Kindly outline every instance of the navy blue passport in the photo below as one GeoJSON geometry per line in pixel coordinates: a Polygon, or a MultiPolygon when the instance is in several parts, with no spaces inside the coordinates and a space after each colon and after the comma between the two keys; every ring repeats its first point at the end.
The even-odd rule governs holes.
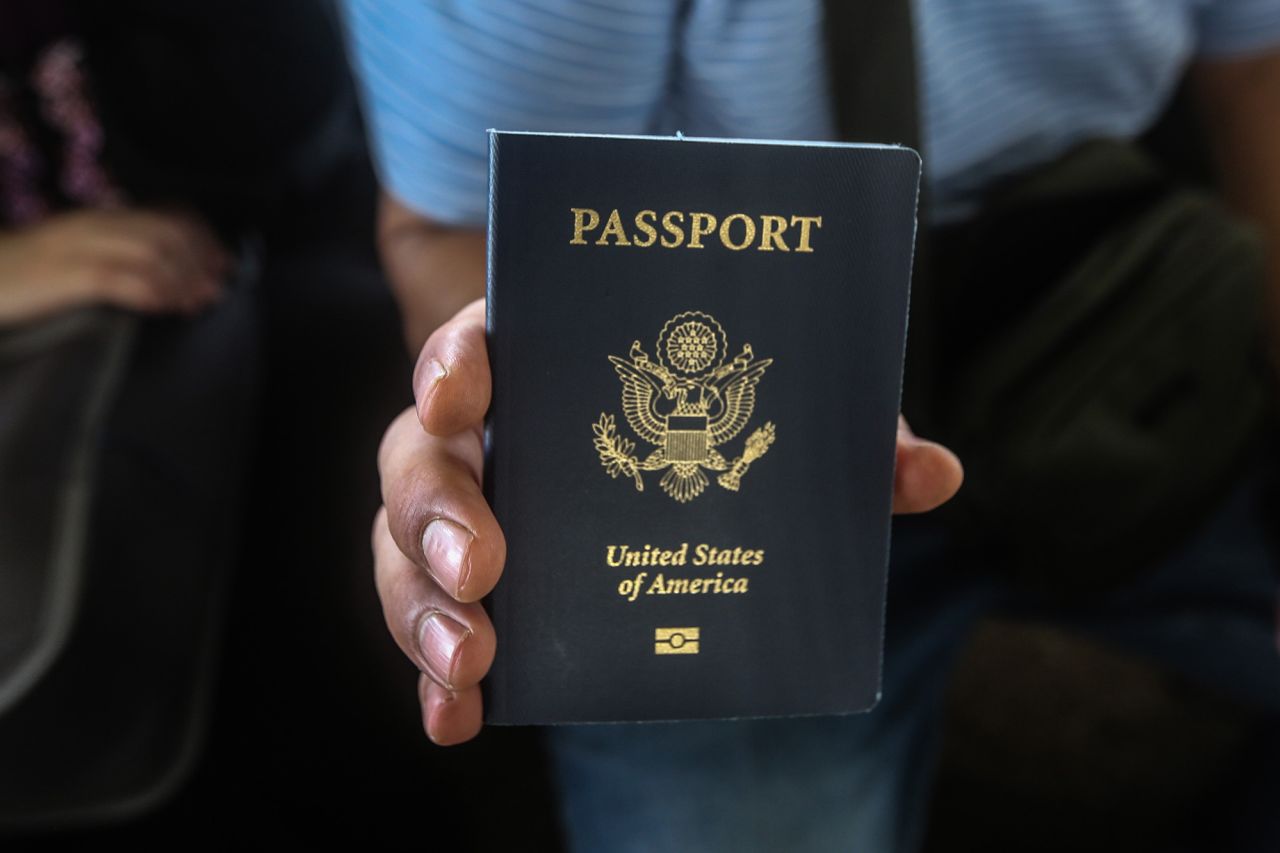
{"type": "Polygon", "coordinates": [[[487,723],[516,724],[727,718],[858,712],[871,708],[879,695],[891,499],[920,165],[917,153],[902,147],[492,132],[487,323],[494,396],[486,428],[485,490],[507,539],[507,567],[487,603],[498,635],[497,657],[483,686],[487,723]]]}

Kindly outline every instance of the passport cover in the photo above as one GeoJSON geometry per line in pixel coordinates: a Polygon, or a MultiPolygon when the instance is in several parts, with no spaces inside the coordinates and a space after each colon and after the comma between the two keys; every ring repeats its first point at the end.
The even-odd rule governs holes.
{"type": "Polygon", "coordinates": [[[490,132],[487,323],[494,396],[486,426],[485,492],[508,540],[505,572],[487,602],[499,638],[495,660],[483,687],[487,723],[521,724],[721,718],[857,712],[878,701],[892,488],[920,164],[916,151],[890,146],[490,132]]]}

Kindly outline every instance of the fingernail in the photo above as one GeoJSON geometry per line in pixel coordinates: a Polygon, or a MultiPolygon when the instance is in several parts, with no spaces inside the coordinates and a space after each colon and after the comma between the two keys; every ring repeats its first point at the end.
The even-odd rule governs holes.
{"type": "Polygon", "coordinates": [[[421,654],[428,668],[437,681],[452,690],[454,671],[462,644],[473,633],[439,610],[432,610],[424,619],[418,641],[421,654]]]}
{"type": "Polygon", "coordinates": [[[422,547],[432,574],[444,588],[457,598],[469,575],[470,569],[468,550],[474,538],[471,533],[459,525],[446,519],[438,518],[429,523],[423,535],[422,547]]]}
{"type": "Polygon", "coordinates": [[[428,391],[448,376],[448,371],[437,359],[431,359],[428,365],[428,376],[429,380],[428,391]]]}
{"type": "Polygon", "coordinates": [[[435,389],[448,375],[448,371],[441,362],[433,358],[424,362],[420,361],[415,369],[413,384],[417,400],[419,417],[423,415],[423,407],[427,406],[435,389]]]}

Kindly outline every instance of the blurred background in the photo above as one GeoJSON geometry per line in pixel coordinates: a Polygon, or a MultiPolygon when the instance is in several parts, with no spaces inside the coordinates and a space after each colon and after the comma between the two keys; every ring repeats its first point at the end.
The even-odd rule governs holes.
{"type": "MultiPolygon", "coordinates": [[[[461,850],[561,850],[558,804],[537,730],[489,730],[463,747],[436,748],[424,737],[412,668],[387,634],[372,581],[368,526],[380,501],[375,456],[384,428],[412,398],[401,320],[374,247],[377,191],[338,9],[312,0],[202,5],[125,0],[105,5],[0,1],[0,185],[5,191],[7,232],[58,223],[49,245],[98,244],[129,282],[89,287],[78,256],[20,268],[0,243],[0,275],[65,275],[64,291],[27,298],[0,286],[0,510],[0,842],[6,850],[60,850],[113,842],[130,845],[334,842],[374,848],[409,843],[461,850]],[[113,211],[111,219],[61,220],[81,210],[113,211]],[[201,253],[201,268],[190,270],[173,253],[201,253]],[[145,223],[119,217],[131,210],[159,211],[145,223]]],[[[926,850],[952,851],[1280,851],[1280,731],[1273,716],[1104,642],[1082,620],[1038,620],[1021,613],[985,619],[965,650],[950,685],[926,850]]],[[[1143,141],[1179,181],[1212,184],[1203,139],[1182,97],[1143,141]]]]}

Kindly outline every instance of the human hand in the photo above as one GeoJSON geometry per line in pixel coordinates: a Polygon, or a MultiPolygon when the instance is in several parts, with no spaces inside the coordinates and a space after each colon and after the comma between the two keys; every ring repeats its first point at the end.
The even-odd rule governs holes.
{"type": "Polygon", "coordinates": [[[193,217],[179,213],[125,209],[121,210],[83,210],[56,215],[32,227],[0,234],[0,325],[23,322],[88,304],[107,304],[148,313],[196,313],[219,299],[232,261],[208,227],[193,217]]]}
{"type": "MultiPolygon", "coordinates": [[[[490,401],[491,385],[485,340],[483,299],[470,304],[431,336],[421,352],[413,378],[416,406],[404,410],[386,431],[378,454],[384,506],[375,517],[372,534],[376,585],[387,624],[395,641],[420,671],[418,690],[426,735],[444,746],[464,742],[480,732],[482,713],[479,683],[492,663],[496,642],[493,626],[479,600],[493,588],[502,572],[506,551],[504,536],[482,495],[482,421],[490,401]]],[[[958,490],[962,477],[961,464],[947,448],[916,438],[900,417],[897,440],[897,466],[893,507],[896,513],[923,512],[942,504],[958,490]]]]}

